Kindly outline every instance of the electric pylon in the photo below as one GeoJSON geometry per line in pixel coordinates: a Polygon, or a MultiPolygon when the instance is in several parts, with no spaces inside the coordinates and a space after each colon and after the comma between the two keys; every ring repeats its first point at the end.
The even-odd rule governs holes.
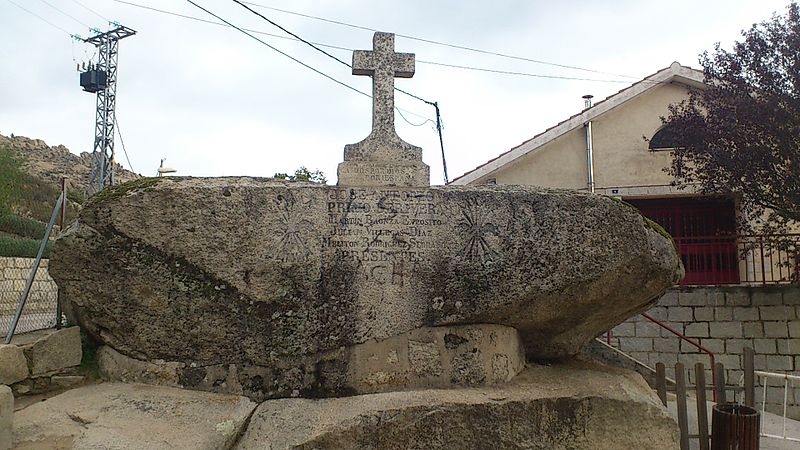
{"type": "Polygon", "coordinates": [[[94,141],[92,156],[92,167],[86,195],[91,195],[100,191],[114,183],[114,147],[115,111],[118,47],[119,40],[134,35],[136,31],[115,23],[116,28],[83,40],[98,47],[98,60],[97,64],[81,74],[80,81],[85,91],[96,93],[97,97],[96,106],[96,121],[94,141]]]}

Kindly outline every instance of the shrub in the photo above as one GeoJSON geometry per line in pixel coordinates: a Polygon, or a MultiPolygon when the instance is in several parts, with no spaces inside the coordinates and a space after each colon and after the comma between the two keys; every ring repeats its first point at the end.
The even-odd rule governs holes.
{"type": "MultiPolygon", "coordinates": [[[[4,236],[0,236],[0,256],[7,257],[22,257],[33,258],[37,256],[41,240],[15,238],[4,236]]],[[[48,257],[51,249],[52,243],[48,242],[44,253],[44,257],[48,257]]]]}
{"type": "Polygon", "coordinates": [[[8,214],[2,215],[0,212],[0,231],[14,234],[21,237],[33,239],[40,239],[44,236],[46,228],[46,224],[35,220],[26,218],[13,214],[8,214]]]}

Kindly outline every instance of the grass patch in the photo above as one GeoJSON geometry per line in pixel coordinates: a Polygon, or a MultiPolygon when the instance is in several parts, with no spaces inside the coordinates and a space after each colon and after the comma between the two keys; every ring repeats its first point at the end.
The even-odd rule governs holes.
{"type": "Polygon", "coordinates": [[[22,217],[12,213],[8,213],[6,214],[0,214],[0,231],[13,234],[24,238],[35,239],[40,239],[44,236],[46,229],[46,224],[33,219],[22,217]]]}
{"type": "MultiPolygon", "coordinates": [[[[23,158],[11,144],[0,145],[0,215],[15,214],[19,216],[27,217],[39,222],[48,223],[54,207],[60,194],[60,186],[51,182],[27,174],[22,168],[23,158]]],[[[82,194],[68,192],[68,197],[76,203],[68,203],[66,209],[68,221],[75,217],[78,211],[76,204],[80,204],[82,200],[82,194]]],[[[26,235],[20,235],[24,237],[31,237],[26,235]]]]}
{"type": "MultiPolygon", "coordinates": [[[[23,238],[17,238],[5,236],[0,236],[0,256],[7,257],[16,257],[35,258],[37,255],[42,240],[38,240],[23,238]]],[[[49,257],[50,251],[52,246],[52,242],[48,242],[45,249],[44,256],[45,258],[49,257]]]]}

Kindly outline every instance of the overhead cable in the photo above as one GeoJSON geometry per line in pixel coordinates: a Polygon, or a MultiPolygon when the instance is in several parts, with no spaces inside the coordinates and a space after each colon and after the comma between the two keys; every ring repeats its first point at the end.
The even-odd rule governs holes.
{"type": "Polygon", "coordinates": [[[40,15],[20,5],[12,0],[6,0],[10,3],[14,5],[32,15],[49,25],[65,33],[69,36],[75,39],[81,39],[78,35],[71,33],[64,28],[61,27],[46,19],[40,15]]]}
{"type": "Polygon", "coordinates": [[[124,141],[120,127],[119,127],[117,119],[115,113],[114,118],[114,123],[115,129],[120,139],[121,145],[122,145],[123,153],[130,168],[131,172],[132,172],[136,173],[132,165],[127,153],[124,141]]]}
{"type": "MultiPolygon", "coordinates": [[[[190,0],[186,0],[191,4],[204,11],[223,22],[221,25],[227,26],[235,29],[245,34],[251,38],[287,57],[317,73],[351,90],[372,99],[372,95],[359,90],[301,61],[267,43],[253,35],[247,30],[232,24],[224,19],[190,0]]],[[[404,110],[404,112],[414,115],[423,119],[431,120],[425,117],[410,111],[404,110]]],[[[130,3],[120,0],[114,0],[123,3],[130,3]]],[[[409,122],[404,118],[410,125],[415,125],[409,122]]],[[[395,109],[400,110],[400,108],[395,109]]]]}
{"type": "MultiPolygon", "coordinates": [[[[504,70],[445,63],[440,62],[416,59],[417,63],[429,65],[434,65],[459,69],[464,70],[468,70],[514,76],[522,76],[535,78],[556,79],[570,81],[581,81],[611,83],[629,83],[629,81],[617,80],[599,79],[541,74],[517,71],[508,71],[504,70]]],[[[165,10],[124,0],[113,0],[115,2],[160,13],[203,23],[232,28],[229,24],[223,23],[165,10]]],[[[241,29],[251,33],[287,40],[309,44],[313,44],[313,46],[349,52],[353,52],[354,49],[341,46],[313,41],[241,27],[241,29]]],[[[342,63],[340,59],[326,52],[323,52],[328,56],[342,63]]],[[[649,80],[641,80],[649,82],[649,80]]]]}
{"type": "Polygon", "coordinates": [[[52,8],[66,17],[70,18],[72,20],[88,29],[89,29],[93,28],[87,24],[86,23],[67,13],[46,0],[39,0],[43,3],[52,8]]]}
{"type": "Polygon", "coordinates": [[[315,68],[262,40],[245,30],[231,23],[207,9],[191,0],[187,0],[190,4],[223,22],[229,26],[235,29],[275,51],[322,76],[344,87],[364,96],[371,97],[370,95],[335,78],[315,68]]]}
{"type": "Polygon", "coordinates": [[[111,21],[93,9],[80,2],[77,0],[70,0],[72,1],[95,15],[101,19],[109,23],[111,23],[111,21]]]}
{"type": "MultiPolygon", "coordinates": [[[[399,37],[431,44],[453,48],[478,53],[540,64],[569,69],[633,79],[639,78],[633,76],[600,71],[581,67],[556,63],[524,57],[485,50],[418,37],[398,33],[394,33],[399,37]]],[[[340,21],[278,8],[252,2],[243,2],[250,5],[283,13],[312,19],[352,28],[375,32],[380,31],[372,28],[340,21]]]]}

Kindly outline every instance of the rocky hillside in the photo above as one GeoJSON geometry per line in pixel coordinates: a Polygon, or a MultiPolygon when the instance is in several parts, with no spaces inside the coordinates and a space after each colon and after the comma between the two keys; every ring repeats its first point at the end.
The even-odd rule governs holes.
{"type": "MultiPolygon", "coordinates": [[[[85,192],[87,187],[92,163],[90,153],[84,152],[79,156],[72,153],[64,145],[49,146],[42,140],[29,138],[21,136],[14,136],[8,137],[0,134],[0,147],[7,146],[14,150],[22,165],[22,169],[28,174],[58,186],[62,177],[67,178],[68,189],[78,192],[85,192]]],[[[115,173],[119,182],[130,181],[140,176],[125,169],[121,165],[116,164],[115,173]]]]}
{"type": "MultiPolygon", "coordinates": [[[[48,146],[44,141],[15,136],[7,137],[0,134],[0,256],[10,256],[29,257],[36,254],[47,223],[60,192],[60,181],[63,176],[67,179],[67,199],[66,212],[68,221],[74,218],[85,199],[84,193],[88,185],[91,166],[91,154],[83,153],[79,156],[72,153],[64,146],[48,146]]],[[[116,165],[117,181],[121,182],[133,180],[139,176],[116,165]]]]}

